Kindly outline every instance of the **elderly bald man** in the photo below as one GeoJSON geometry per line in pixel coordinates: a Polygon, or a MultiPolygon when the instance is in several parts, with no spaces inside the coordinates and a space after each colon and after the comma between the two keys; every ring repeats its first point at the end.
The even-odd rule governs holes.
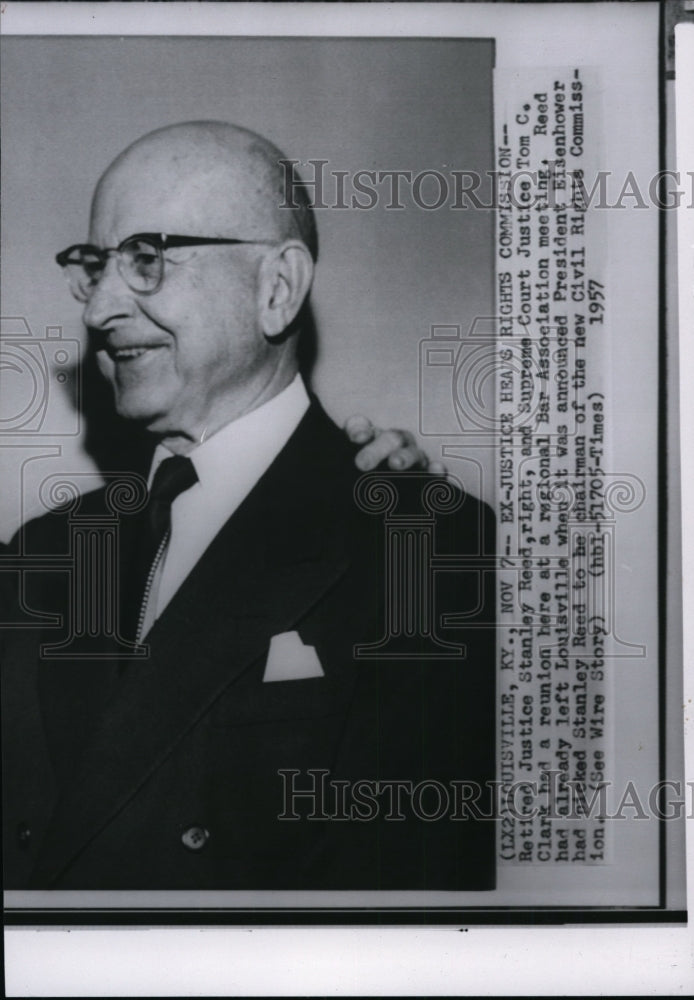
{"type": "MultiPolygon", "coordinates": [[[[88,244],[72,246],[57,256],[83,309],[99,368],[112,387],[117,414],[150,434],[154,445],[146,507],[122,521],[119,554],[119,622],[110,659],[85,640],[72,659],[45,656],[46,633],[21,629],[10,643],[3,675],[10,715],[6,726],[5,839],[6,885],[63,888],[479,888],[494,884],[494,829],[486,784],[494,777],[493,575],[480,568],[493,557],[493,515],[482,504],[449,488],[447,502],[428,507],[419,556],[411,554],[394,582],[384,558],[384,528],[357,473],[390,453],[391,462],[422,464],[420,454],[397,434],[374,439],[369,422],[354,420],[351,435],[368,439],[360,455],[325,414],[300,375],[297,346],[317,255],[316,227],[307,195],[294,187],[295,208],[285,209],[283,155],[262,136],[219,122],[192,122],[160,129],[130,145],[105,172],[94,194],[88,244]],[[434,574],[429,562],[433,511],[437,546],[455,571],[434,574]],[[401,620],[394,585],[421,604],[421,613],[401,620]],[[443,640],[430,616],[457,615],[443,640]]],[[[69,518],[53,513],[26,526],[20,538],[24,553],[56,553],[68,546],[69,518]]],[[[409,527],[422,523],[420,499],[434,484],[423,475],[388,482],[386,474],[376,488],[391,491],[409,527]]],[[[54,573],[27,582],[27,605],[71,621],[72,611],[54,573]]],[[[84,515],[98,517],[107,496],[102,490],[81,500],[84,515]]]]}

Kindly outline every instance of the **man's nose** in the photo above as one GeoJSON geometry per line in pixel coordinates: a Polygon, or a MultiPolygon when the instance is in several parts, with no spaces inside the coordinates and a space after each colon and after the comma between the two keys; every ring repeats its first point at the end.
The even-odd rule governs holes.
{"type": "Polygon", "coordinates": [[[95,329],[107,329],[119,320],[132,317],[134,307],[133,293],[119,272],[115,255],[110,255],[107,260],[103,271],[90,296],[85,305],[83,312],[83,319],[86,326],[95,329]]]}

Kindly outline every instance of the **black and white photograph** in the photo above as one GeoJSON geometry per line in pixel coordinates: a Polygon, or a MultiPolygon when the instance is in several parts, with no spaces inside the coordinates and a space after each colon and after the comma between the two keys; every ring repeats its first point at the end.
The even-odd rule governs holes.
{"type": "Polygon", "coordinates": [[[685,323],[691,292],[693,178],[679,147],[687,132],[681,48],[694,19],[688,3],[506,4],[5,4],[2,8],[2,306],[0,352],[0,636],[2,695],[3,873],[7,995],[195,995],[207,993],[687,993],[693,982],[687,930],[686,833],[694,802],[684,758],[691,686],[685,673],[687,542],[685,323]],[[107,957],[105,947],[146,940],[154,960],[146,971],[107,957]],[[364,948],[364,968],[328,985],[352,941],[364,948]],[[646,980],[648,947],[674,958],[660,979],[646,980]],[[579,948],[583,973],[569,985],[561,978],[579,948]],[[201,968],[191,956],[207,946],[223,957],[201,968]],[[542,978],[528,955],[552,955],[542,978]],[[296,971],[300,948],[318,964],[296,971]]]}

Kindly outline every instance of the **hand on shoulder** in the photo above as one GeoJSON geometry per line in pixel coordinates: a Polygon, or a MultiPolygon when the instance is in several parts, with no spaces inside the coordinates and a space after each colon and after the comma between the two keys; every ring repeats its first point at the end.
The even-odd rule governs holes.
{"type": "Polygon", "coordinates": [[[412,433],[406,430],[393,428],[383,430],[375,427],[369,418],[359,414],[348,417],[343,428],[351,442],[362,446],[355,456],[355,463],[360,470],[369,471],[385,464],[388,468],[399,471],[410,469],[421,469],[435,475],[447,476],[447,467],[440,461],[430,461],[429,456],[417,443],[412,433]]]}

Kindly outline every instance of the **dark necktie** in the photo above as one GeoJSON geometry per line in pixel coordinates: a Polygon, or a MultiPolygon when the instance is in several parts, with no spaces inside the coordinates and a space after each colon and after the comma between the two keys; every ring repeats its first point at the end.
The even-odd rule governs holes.
{"type": "Polygon", "coordinates": [[[138,517],[138,523],[135,528],[131,553],[130,570],[125,572],[124,589],[122,597],[121,636],[135,642],[144,617],[146,603],[153,576],[167,543],[171,527],[171,506],[175,498],[197,482],[197,475],[191,459],[176,455],[162,461],[155,473],[146,506],[138,517]]]}

